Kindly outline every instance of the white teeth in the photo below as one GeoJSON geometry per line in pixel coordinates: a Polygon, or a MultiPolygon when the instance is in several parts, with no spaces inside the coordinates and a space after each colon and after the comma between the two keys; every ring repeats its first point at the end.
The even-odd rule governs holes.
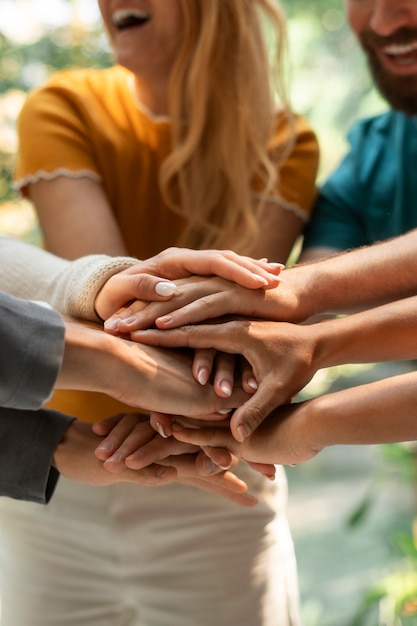
{"type": "Polygon", "coordinates": [[[115,26],[119,26],[121,24],[126,20],[130,18],[135,18],[139,20],[145,20],[150,17],[147,12],[141,11],[133,8],[131,9],[120,9],[115,11],[112,15],[112,21],[115,26]]]}
{"type": "Polygon", "coordinates": [[[412,43],[400,45],[401,44],[392,44],[384,47],[384,52],[389,55],[393,56],[407,54],[411,53],[417,49],[417,42],[412,42],[412,43]]]}

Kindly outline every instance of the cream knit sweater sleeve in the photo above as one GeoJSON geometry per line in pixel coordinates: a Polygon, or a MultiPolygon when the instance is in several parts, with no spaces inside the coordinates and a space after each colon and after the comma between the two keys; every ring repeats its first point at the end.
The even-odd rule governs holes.
{"type": "Polygon", "coordinates": [[[95,312],[94,306],[96,295],[107,280],[113,275],[122,270],[138,263],[137,259],[126,257],[111,257],[104,255],[90,255],[71,261],[60,258],[41,249],[16,239],[0,235],[0,289],[20,298],[45,302],[62,314],[72,317],[96,322],[100,320],[95,312]]]}

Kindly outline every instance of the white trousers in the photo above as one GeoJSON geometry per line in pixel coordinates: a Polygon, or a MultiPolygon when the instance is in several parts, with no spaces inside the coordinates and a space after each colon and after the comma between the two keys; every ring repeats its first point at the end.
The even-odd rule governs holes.
{"type": "MultiPolygon", "coordinates": [[[[293,545],[286,518],[286,482],[284,472],[279,470],[274,484],[251,472],[250,489],[262,500],[255,508],[247,509],[229,501],[193,488],[174,484],[156,488],[121,484],[103,488],[85,487],[61,478],[51,502],[46,506],[0,498],[0,560],[1,626],[299,626],[298,593],[293,545]]],[[[246,469],[240,475],[248,476],[246,469]]]]}

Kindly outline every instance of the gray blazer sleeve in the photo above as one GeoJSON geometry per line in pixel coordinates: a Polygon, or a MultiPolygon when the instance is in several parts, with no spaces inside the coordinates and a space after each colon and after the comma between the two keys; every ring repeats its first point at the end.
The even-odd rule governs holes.
{"type": "Polygon", "coordinates": [[[0,496],[4,496],[44,504],[48,502],[55,488],[59,475],[58,471],[51,465],[54,452],[73,418],[52,410],[42,409],[35,411],[10,409],[0,407],[0,496]]]}
{"type": "Polygon", "coordinates": [[[64,325],[59,314],[50,309],[35,303],[18,299],[0,291],[0,406],[10,408],[37,409],[49,398],[59,371],[64,348],[64,325]]]}

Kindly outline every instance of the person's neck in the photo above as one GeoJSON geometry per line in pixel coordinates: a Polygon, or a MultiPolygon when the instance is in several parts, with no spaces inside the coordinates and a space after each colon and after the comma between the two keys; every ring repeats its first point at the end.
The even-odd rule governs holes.
{"type": "Polygon", "coordinates": [[[151,84],[147,81],[141,79],[136,76],[135,75],[133,84],[135,96],[139,102],[155,116],[169,116],[168,103],[168,99],[166,81],[155,81],[151,84]]]}

